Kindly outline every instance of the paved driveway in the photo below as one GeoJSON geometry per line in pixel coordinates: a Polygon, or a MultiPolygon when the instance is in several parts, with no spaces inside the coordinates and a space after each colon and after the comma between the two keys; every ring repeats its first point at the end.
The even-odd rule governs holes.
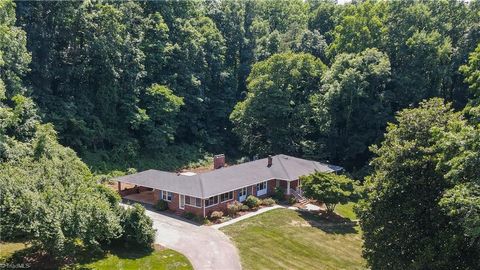
{"type": "Polygon", "coordinates": [[[207,226],[198,226],[168,215],[160,214],[146,209],[146,214],[151,217],[154,223],[154,228],[157,230],[155,243],[157,243],[177,251],[185,255],[193,265],[196,270],[241,270],[240,259],[236,248],[225,234],[218,230],[207,226]]]}

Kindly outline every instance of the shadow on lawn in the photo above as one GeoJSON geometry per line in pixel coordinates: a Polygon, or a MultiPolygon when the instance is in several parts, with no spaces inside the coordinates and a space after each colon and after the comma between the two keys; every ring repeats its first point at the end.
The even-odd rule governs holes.
{"type": "Polygon", "coordinates": [[[110,254],[115,255],[122,259],[138,259],[149,255],[156,250],[164,249],[156,245],[155,248],[147,249],[142,249],[123,247],[114,247],[101,251],[89,251],[83,248],[79,247],[71,255],[56,259],[50,256],[45,252],[39,250],[34,247],[30,247],[16,251],[5,261],[1,262],[0,269],[4,267],[9,268],[45,269],[91,269],[80,265],[89,264],[104,259],[110,254]]]}
{"type": "Polygon", "coordinates": [[[313,227],[320,229],[325,232],[331,234],[355,234],[359,232],[356,228],[357,223],[347,218],[343,218],[335,213],[329,214],[323,211],[315,212],[311,212],[299,210],[297,212],[301,218],[302,218],[306,221],[313,227]]]}

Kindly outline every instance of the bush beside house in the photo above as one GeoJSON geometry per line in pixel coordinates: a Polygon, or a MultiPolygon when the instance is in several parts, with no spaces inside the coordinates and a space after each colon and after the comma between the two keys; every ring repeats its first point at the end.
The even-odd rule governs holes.
{"type": "Polygon", "coordinates": [[[168,210],[168,202],[164,200],[158,200],[154,206],[154,208],[158,211],[163,211],[168,210]]]}
{"type": "Polygon", "coordinates": [[[261,203],[261,200],[256,197],[252,195],[249,195],[245,201],[245,203],[250,209],[254,209],[259,207],[261,203]]]}

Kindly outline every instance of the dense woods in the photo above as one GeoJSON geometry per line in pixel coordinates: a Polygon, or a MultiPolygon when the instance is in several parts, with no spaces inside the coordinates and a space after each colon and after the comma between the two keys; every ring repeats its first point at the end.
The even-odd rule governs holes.
{"type": "Polygon", "coordinates": [[[352,4],[339,5],[330,0],[300,0],[278,1],[265,0],[105,1],[20,1],[0,0],[0,172],[2,237],[31,239],[54,254],[62,256],[79,238],[87,245],[99,247],[123,237],[129,241],[135,233],[148,244],[154,233],[127,220],[129,216],[145,225],[142,208],[127,211],[118,208],[118,198],[97,183],[90,170],[100,168],[99,163],[142,168],[145,156],[154,160],[173,159],[180,155],[194,158],[198,152],[217,153],[225,152],[236,157],[250,157],[281,153],[330,162],[341,166],[358,178],[366,176],[363,199],[358,209],[365,240],[365,257],[374,269],[475,269],[479,263],[480,169],[480,1],[433,0],[413,1],[356,1],[352,4]]]}
{"type": "Polygon", "coordinates": [[[16,2],[17,26],[27,46],[15,51],[17,61],[23,63],[8,81],[7,98],[22,92],[33,98],[44,121],[53,123],[61,143],[72,148],[84,157],[94,154],[107,163],[118,161],[129,166],[140,167],[137,159],[173,152],[171,145],[189,145],[212,153],[227,152],[235,156],[285,153],[330,161],[356,171],[363,168],[371,156],[368,146],[380,141],[388,121],[392,121],[395,111],[416,105],[425,98],[440,97],[452,102],[455,108],[463,107],[471,95],[459,70],[479,42],[479,1],[359,1],[354,4],[339,5],[332,1],[267,1],[190,1],[103,2],[16,2]],[[25,82],[23,90],[13,84],[21,79],[25,82]]]}

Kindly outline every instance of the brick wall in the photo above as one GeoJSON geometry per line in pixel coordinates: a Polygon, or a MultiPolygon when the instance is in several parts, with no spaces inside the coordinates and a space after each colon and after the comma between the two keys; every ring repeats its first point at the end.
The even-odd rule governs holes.
{"type": "MultiPolygon", "coordinates": [[[[190,212],[203,217],[203,210],[201,206],[200,208],[188,205],[185,205],[185,209],[179,209],[179,193],[173,193],[172,200],[168,202],[169,210],[173,211],[177,213],[181,213],[190,212]]],[[[205,208],[205,213],[207,217],[214,211],[221,211],[226,212],[227,210],[228,204],[230,204],[237,200],[238,200],[238,196],[240,189],[234,190],[233,195],[233,199],[228,201],[220,202],[216,205],[211,206],[205,208]]],[[[268,197],[273,195],[275,190],[276,184],[276,180],[269,180],[267,184],[267,194],[257,197],[263,198],[268,197]]],[[[247,196],[252,195],[257,196],[256,191],[256,185],[252,185],[247,187],[247,196]]],[[[156,191],[155,195],[157,195],[160,199],[160,191],[156,191]]],[[[284,182],[283,180],[279,183],[284,182]]]]}

